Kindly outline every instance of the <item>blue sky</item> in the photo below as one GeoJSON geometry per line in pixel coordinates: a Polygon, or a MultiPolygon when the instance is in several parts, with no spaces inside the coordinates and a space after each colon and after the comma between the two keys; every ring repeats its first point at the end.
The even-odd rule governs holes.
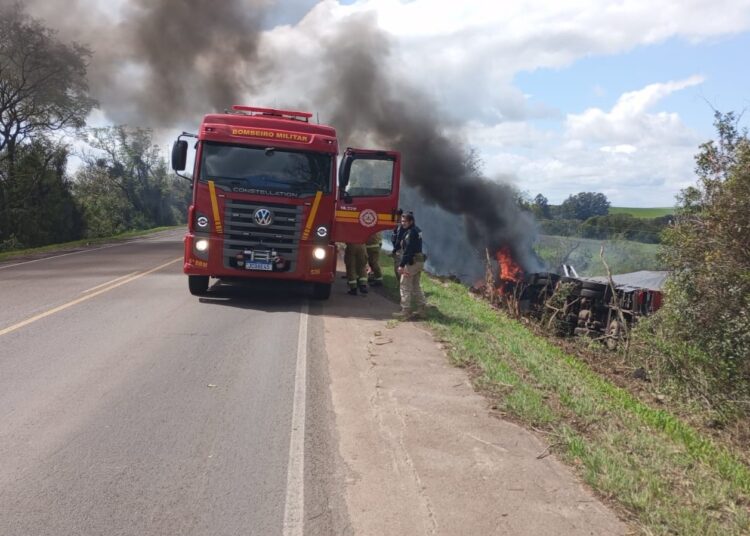
{"type": "Polygon", "coordinates": [[[750,70],[743,66],[741,58],[750,56],[750,33],[743,33],[700,43],[691,43],[681,38],[674,38],[658,44],[637,47],[630,51],[614,55],[597,55],[577,60],[570,66],[558,69],[544,68],[528,72],[520,72],[513,81],[523,92],[563,113],[570,112],[578,113],[591,106],[610,109],[622,93],[640,88],[655,81],[683,79],[695,74],[703,75],[707,79],[699,86],[671,94],[660,102],[659,108],[679,113],[685,124],[707,139],[713,136],[712,107],[721,111],[740,110],[750,107],[750,70]]]}

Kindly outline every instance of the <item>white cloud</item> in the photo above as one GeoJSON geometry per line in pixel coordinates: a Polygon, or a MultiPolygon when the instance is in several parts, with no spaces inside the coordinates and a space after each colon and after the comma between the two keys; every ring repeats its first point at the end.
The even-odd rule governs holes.
{"type": "Polygon", "coordinates": [[[490,123],[502,120],[517,120],[533,114],[522,94],[513,84],[513,78],[518,72],[547,68],[563,68],[584,57],[595,55],[611,55],[675,37],[698,41],[750,29],[750,2],[737,0],[673,2],[655,7],[652,1],[634,0],[623,2],[590,0],[505,2],[417,0],[405,3],[394,0],[363,0],[351,6],[339,6],[329,1],[332,19],[340,20],[349,14],[369,10],[376,12],[380,26],[394,36],[399,45],[400,60],[412,77],[433,90],[432,95],[462,116],[490,123]]]}
{"type": "Polygon", "coordinates": [[[566,121],[567,136],[574,139],[585,139],[613,144],[657,143],[668,138],[671,143],[680,141],[691,143],[695,137],[690,135],[677,114],[662,112],[651,114],[647,113],[660,100],[672,93],[702,83],[704,79],[700,76],[693,76],[685,80],[651,84],[642,89],[623,94],[609,112],[596,108],[587,109],[581,114],[568,114],[566,121]]]}
{"type": "Polygon", "coordinates": [[[600,147],[600,151],[609,153],[613,153],[630,154],[634,153],[638,150],[635,146],[628,144],[621,144],[614,146],[604,146],[600,147]]]}
{"type": "MultiPolygon", "coordinates": [[[[321,42],[353,13],[372,12],[380,27],[390,34],[393,46],[387,69],[424,90],[439,106],[435,112],[464,123],[461,137],[480,150],[488,173],[515,174],[520,188],[543,192],[556,201],[583,189],[604,191],[618,203],[671,204],[675,193],[692,180],[693,156],[699,140],[676,113],[659,109],[665,96],[703,83],[700,74],[683,80],[658,82],[623,94],[609,111],[592,107],[580,113],[560,112],[524,94],[513,82],[516,74],[543,68],[563,69],[583,57],[613,55],[675,37],[697,42],[750,29],[750,2],[742,0],[672,2],[655,9],[652,1],[604,2],[595,0],[506,2],[413,0],[361,0],[345,7],[332,0],[323,0],[297,26],[285,26],[264,34],[263,49],[282,61],[272,71],[273,84],[261,95],[292,104],[303,102],[311,81],[327,76],[316,60],[322,55],[321,42]],[[545,118],[544,128],[531,126],[534,118],[545,118]]],[[[593,87],[591,99],[605,95],[603,87],[593,87]]]]}
{"type": "Polygon", "coordinates": [[[408,2],[393,0],[362,0],[351,5],[341,5],[333,0],[323,0],[296,26],[283,26],[265,33],[264,44],[271,49],[285,48],[284,64],[274,65],[276,78],[283,78],[282,71],[294,79],[300,74],[295,57],[305,58],[305,71],[314,71],[322,40],[353,14],[369,12],[376,16],[379,26],[392,37],[394,48],[389,69],[416,82],[447,111],[458,117],[492,124],[529,118],[554,116],[554,111],[542,106],[534,106],[512,82],[516,74],[543,68],[563,68],[583,57],[614,54],[675,37],[697,41],[750,29],[750,2],[732,0],[677,2],[655,9],[651,1],[607,2],[594,0],[505,2],[416,0],[408,2]]]}
{"type": "Polygon", "coordinates": [[[500,150],[512,147],[516,148],[520,147],[530,149],[542,147],[556,136],[551,132],[538,129],[528,122],[522,121],[509,122],[511,121],[489,126],[485,126],[478,122],[468,122],[464,129],[464,136],[472,142],[487,148],[492,148],[500,150]]]}
{"type": "Polygon", "coordinates": [[[700,140],[697,135],[685,126],[675,113],[651,112],[661,99],[672,93],[701,83],[701,77],[692,77],[685,80],[651,84],[639,90],[623,93],[609,112],[594,107],[578,115],[572,114],[567,117],[563,131],[533,129],[525,122],[504,124],[488,127],[474,126],[474,139],[479,140],[481,150],[494,156],[485,159],[489,173],[512,173],[518,176],[518,186],[533,193],[542,192],[553,202],[560,202],[569,194],[581,191],[600,191],[618,203],[639,206],[671,205],[677,192],[692,182],[693,155],[700,140]]]}

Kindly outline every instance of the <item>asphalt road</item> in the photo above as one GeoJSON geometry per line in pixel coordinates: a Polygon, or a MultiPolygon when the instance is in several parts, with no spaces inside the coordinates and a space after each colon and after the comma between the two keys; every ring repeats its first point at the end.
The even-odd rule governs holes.
{"type": "Polygon", "coordinates": [[[216,291],[211,298],[199,299],[188,294],[186,277],[181,273],[181,232],[168,232],[143,240],[18,264],[0,264],[0,534],[5,536],[50,535],[210,535],[331,533],[340,508],[329,470],[330,411],[322,360],[321,306],[298,294],[260,294],[253,289],[236,292],[216,291]]]}

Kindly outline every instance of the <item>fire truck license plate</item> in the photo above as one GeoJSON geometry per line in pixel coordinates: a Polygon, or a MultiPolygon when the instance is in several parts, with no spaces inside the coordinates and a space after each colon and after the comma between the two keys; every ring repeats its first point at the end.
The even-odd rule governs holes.
{"type": "Polygon", "coordinates": [[[273,269],[273,264],[265,262],[255,262],[251,261],[245,263],[245,267],[247,270],[251,270],[272,271],[273,269]]]}

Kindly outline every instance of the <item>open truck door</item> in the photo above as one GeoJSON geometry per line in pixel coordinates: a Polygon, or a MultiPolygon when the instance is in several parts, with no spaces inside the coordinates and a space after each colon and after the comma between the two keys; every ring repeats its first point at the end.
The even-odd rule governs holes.
{"type": "Polygon", "coordinates": [[[400,179],[400,152],[369,150],[348,148],[342,158],[339,170],[338,198],[336,206],[335,229],[334,236],[337,242],[363,243],[375,232],[392,229],[396,224],[396,213],[398,206],[400,179]]]}

